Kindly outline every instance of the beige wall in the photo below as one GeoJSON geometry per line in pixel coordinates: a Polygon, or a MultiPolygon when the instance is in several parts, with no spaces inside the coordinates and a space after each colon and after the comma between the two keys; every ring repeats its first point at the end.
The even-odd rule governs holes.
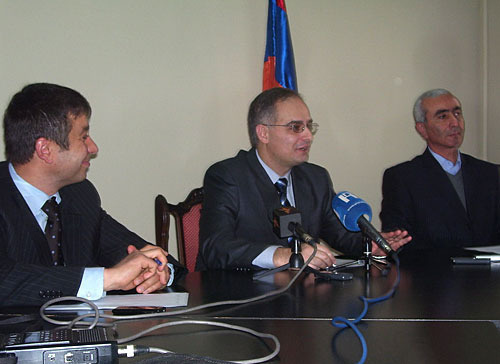
{"type": "MultiPolygon", "coordinates": [[[[108,0],[104,1],[62,0],[0,0],[0,109],[4,109],[11,95],[27,83],[45,81],[63,84],[81,91],[94,106],[90,132],[100,147],[99,157],[93,161],[89,176],[100,192],[105,209],[116,218],[149,240],[154,241],[153,199],[157,193],[163,193],[172,203],[182,200],[191,189],[201,185],[205,169],[215,161],[232,156],[241,148],[248,148],[245,120],[248,103],[260,91],[267,16],[267,0],[108,0]]],[[[497,137],[484,128],[496,126],[489,118],[499,114],[497,109],[483,115],[483,10],[486,0],[379,0],[367,1],[319,0],[313,1],[287,0],[300,91],[308,103],[313,117],[320,125],[310,159],[330,170],[336,190],[348,189],[368,201],[377,215],[380,209],[382,173],[384,169],[422,152],[424,144],[413,130],[411,107],[416,96],[429,88],[447,87],[462,100],[467,122],[466,138],[462,150],[482,158],[485,150],[499,163],[500,153],[493,153],[497,137]]],[[[495,23],[488,34],[491,41],[500,30],[495,23]]],[[[497,74],[487,90],[494,90],[500,81],[497,74]]],[[[488,60],[493,67],[498,56],[492,51],[488,60]]],[[[498,4],[490,0],[495,16],[499,14],[498,4]]]]}
{"type": "Polygon", "coordinates": [[[486,32],[486,43],[487,45],[485,54],[486,64],[486,81],[483,87],[487,96],[484,99],[484,108],[487,116],[486,121],[485,149],[487,153],[488,160],[500,164],[500,145],[499,141],[500,129],[500,45],[500,24],[498,20],[500,16],[500,0],[487,0],[487,13],[485,17],[487,23],[486,32]]]}

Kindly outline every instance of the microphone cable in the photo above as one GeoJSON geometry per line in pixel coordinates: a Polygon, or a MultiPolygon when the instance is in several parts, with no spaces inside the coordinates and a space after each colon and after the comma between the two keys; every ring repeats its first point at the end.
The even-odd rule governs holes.
{"type": "Polygon", "coordinates": [[[338,328],[344,329],[348,327],[352,329],[358,338],[362,346],[362,356],[358,363],[359,364],[365,363],[367,355],[367,346],[366,341],[362,334],[356,326],[356,324],[362,320],[366,314],[370,305],[381,302],[390,298],[394,295],[396,290],[399,285],[400,281],[400,264],[399,259],[396,253],[391,256],[395,262],[397,275],[394,283],[390,290],[385,294],[381,296],[373,298],[368,298],[364,296],[360,296],[359,299],[364,303],[364,307],[360,315],[351,321],[346,318],[341,316],[337,316],[332,319],[332,325],[338,328]]]}

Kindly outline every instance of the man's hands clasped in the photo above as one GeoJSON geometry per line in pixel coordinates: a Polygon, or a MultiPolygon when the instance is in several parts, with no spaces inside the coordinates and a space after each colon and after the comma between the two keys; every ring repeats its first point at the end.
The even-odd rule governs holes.
{"type": "Polygon", "coordinates": [[[139,250],[134,245],[129,245],[127,249],[129,255],[116,265],[111,268],[104,269],[104,291],[115,290],[129,290],[135,288],[137,292],[147,294],[162,289],[166,286],[170,276],[170,271],[167,265],[167,257],[168,253],[159,247],[152,245],[148,245],[139,250]]]}

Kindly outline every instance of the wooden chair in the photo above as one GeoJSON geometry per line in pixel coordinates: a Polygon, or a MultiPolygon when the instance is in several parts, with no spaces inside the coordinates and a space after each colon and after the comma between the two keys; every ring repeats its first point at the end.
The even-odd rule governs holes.
{"type": "Polygon", "coordinates": [[[174,217],[176,232],[177,245],[179,262],[185,266],[190,271],[194,271],[199,247],[199,226],[200,212],[203,200],[203,187],[194,189],[190,192],[185,200],[176,205],[168,203],[165,197],[160,194],[155,197],[155,219],[156,243],[164,249],[168,251],[168,246],[170,222],[170,214],[174,217]]]}

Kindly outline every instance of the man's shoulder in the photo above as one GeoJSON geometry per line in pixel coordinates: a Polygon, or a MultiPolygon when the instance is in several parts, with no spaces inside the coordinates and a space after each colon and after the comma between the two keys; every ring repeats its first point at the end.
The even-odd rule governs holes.
{"type": "Polygon", "coordinates": [[[207,171],[218,171],[227,169],[228,170],[235,171],[246,168],[251,164],[250,160],[254,157],[257,161],[254,149],[250,149],[249,151],[241,150],[234,156],[220,161],[216,162],[209,167],[207,171]],[[254,153],[253,157],[250,153],[254,153]]]}
{"type": "Polygon", "coordinates": [[[499,167],[499,165],[480,159],[464,153],[461,153],[462,162],[466,165],[472,165],[478,168],[484,168],[488,169],[497,170],[499,167]]]}
{"type": "MultiPolygon", "coordinates": [[[[4,162],[0,162],[0,206],[3,210],[7,210],[11,208],[11,204],[14,200],[14,195],[17,190],[11,177],[9,171],[8,166],[8,162],[2,161],[4,162]]],[[[22,196],[19,194],[20,198],[22,196]]]]}
{"type": "Polygon", "coordinates": [[[100,202],[100,198],[96,188],[89,180],[85,179],[83,181],[69,185],[64,187],[59,191],[62,197],[71,197],[77,199],[82,199],[90,202],[94,200],[100,202]]]}
{"type": "Polygon", "coordinates": [[[0,163],[0,183],[12,182],[12,178],[10,176],[9,170],[8,163],[7,161],[3,161],[1,162],[0,163]]]}
{"type": "Polygon", "coordinates": [[[386,169],[385,173],[387,174],[396,173],[410,173],[413,171],[417,170],[422,167],[425,161],[425,157],[424,154],[417,156],[410,160],[399,163],[386,169]]]}

